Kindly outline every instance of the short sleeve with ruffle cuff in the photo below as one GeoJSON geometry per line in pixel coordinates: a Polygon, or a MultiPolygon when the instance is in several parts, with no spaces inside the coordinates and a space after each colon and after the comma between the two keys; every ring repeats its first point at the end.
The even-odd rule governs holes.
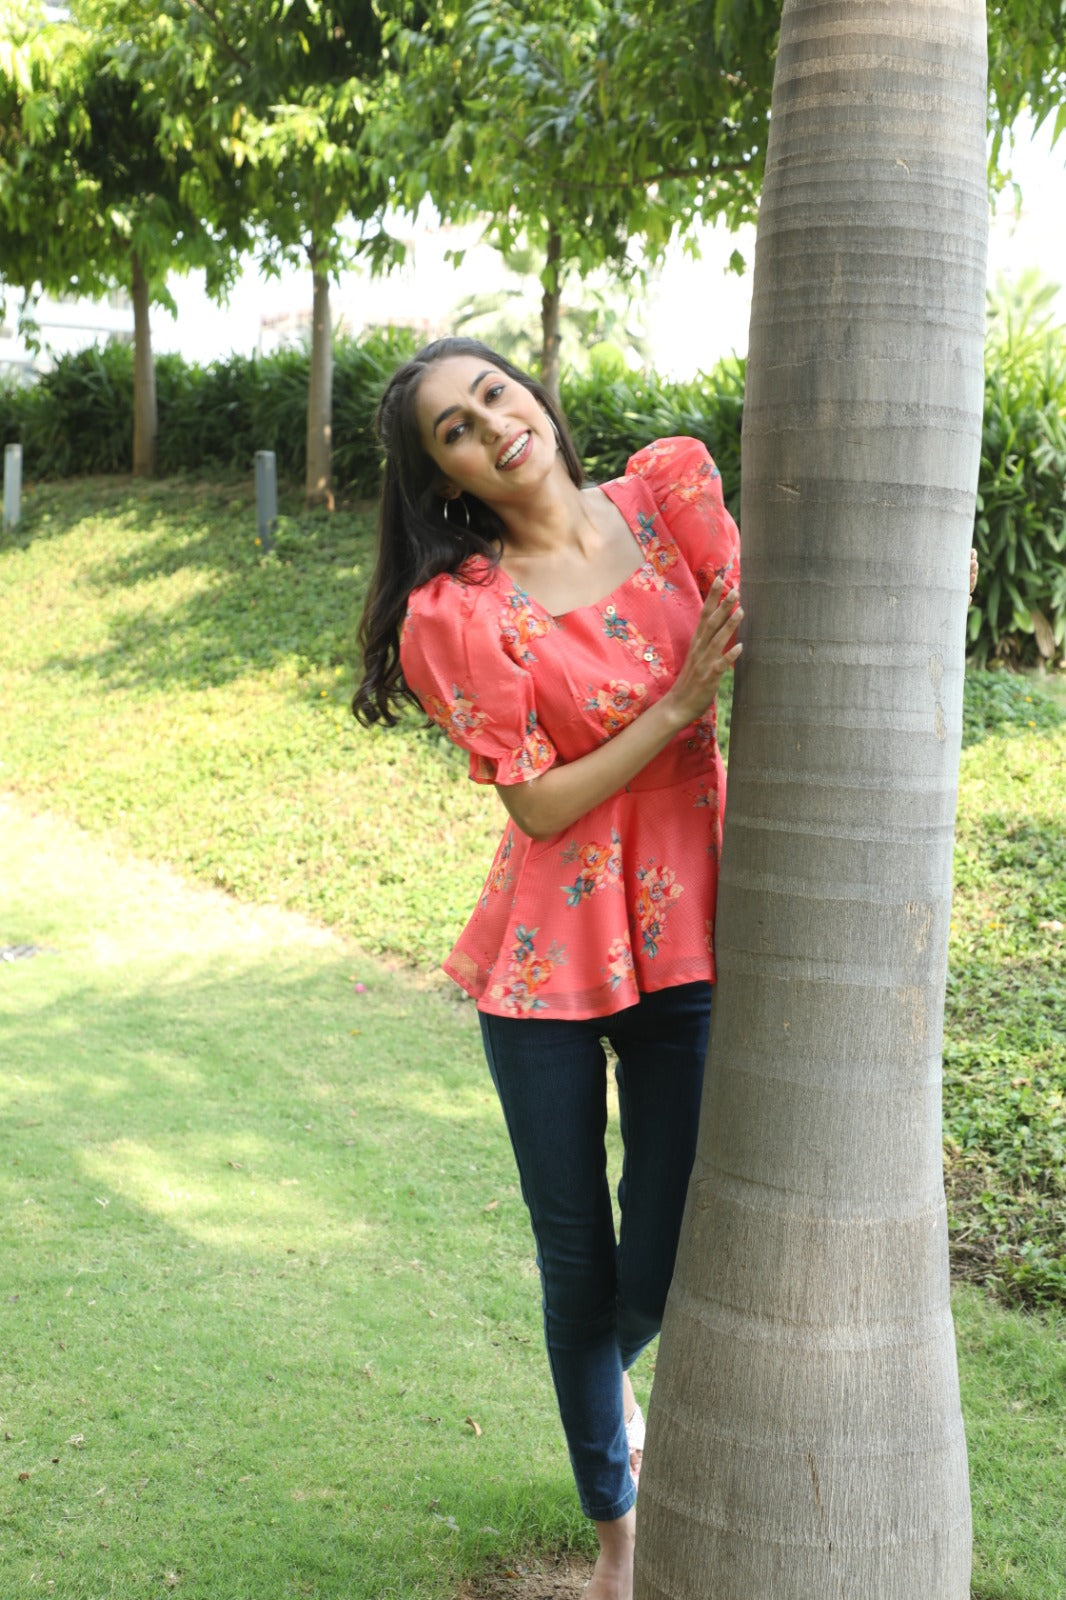
{"type": "Polygon", "coordinates": [[[704,599],[716,577],[724,576],[731,587],[740,586],[740,539],[735,521],[725,507],[719,471],[701,440],[684,437],[658,439],[629,458],[625,475],[641,477],[652,492],[672,536],[694,576],[704,599]]]}
{"type": "Polygon", "coordinates": [[[404,679],[430,718],[470,756],[470,777],[478,783],[508,785],[529,781],[556,763],[556,749],[538,722],[532,677],[504,648],[505,607],[495,583],[466,582],[457,575],[443,574],[411,593],[401,635],[400,654],[404,679]]]}

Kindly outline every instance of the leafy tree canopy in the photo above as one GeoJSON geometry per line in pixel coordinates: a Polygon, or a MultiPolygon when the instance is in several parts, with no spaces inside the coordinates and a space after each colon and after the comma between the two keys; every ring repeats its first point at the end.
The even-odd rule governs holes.
{"type": "Polygon", "coordinates": [[[752,23],[777,7],[754,2],[737,21],[717,27],[710,3],[593,1],[441,0],[418,26],[401,13],[384,29],[392,67],[386,104],[371,134],[376,171],[407,207],[429,194],[450,220],[487,215],[489,239],[503,250],[513,249],[521,235],[545,249],[551,233],[560,236],[562,264],[586,272],[606,261],[625,272],[636,267],[630,241],[639,239],[649,260],[660,254],[673,235],[699,219],[723,214],[734,224],[755,215],[773,60],[752,46],[752,23]],[[397,147],[410,153],[401,168],[395,161],[397,147]]]}
{"type": "Polygon", "coordinates": [[[397,248],[379,224],[389,196],[362,158],[361,147],[382,60],[381,30],[375,7],[364,0],[160,0],[81,0],[79,10],[108,32],[127,81],[136,85],[140,102],[154,105],[164,148],[184,153],[189,165],[182,191],[189,204],[208,218],[216,214],[221,193],[233,182],[246,220],[255,233],[257,253],[268,267],[308,256],[318,267],[335,272],[357,251],[380,263],[397,248]],[[353,243],[340,226],[349,216],[369,225],[353,243]]]}
{"type": "MultiPolygon", "coordinates": [[[[762,179],[781,0],[429,0],[416,14],[401,5],[384,23],[392,92],[372,131],[376,172],[408,206],[429,193],[448,218],[488,215],[490,240],[506,250],[524,233],[534,244],[560,232],[563,261],[584,270],[605,262],[632,270],[631,240],[639,240],[646,258],[656,258],[673,236],[721,215],[732,227],[755,216],[762,179]],[[401,170],[396,151],[407,153],[401,170]]],[[[1066,128],[1066,9],[1061,0],[999,0],[988,7],[990,61],[989,116],[995,159],[1000,158],[1017,118],[1029,110],[1039,124],[1053,116],[1055,138],[1066,128]]]]}
{"type": "Polygon", "coordinates": [[[187,152],[160,150],[157,122],[120,74],[106,39],[70,20],[43,24],[31,9],[8,10],[0,58],[0,273],[9,284],[56,293],[100,294],[117,282],[130,284],[131,262],[138,260],[155,303],[172,304],[165,282],[170,270],[203,266],[211,288],[219,289],[236,274],[242,241],[231,204],[219,204],[212,227],[188,201],[184,187],[191,166],[187,152]]]}

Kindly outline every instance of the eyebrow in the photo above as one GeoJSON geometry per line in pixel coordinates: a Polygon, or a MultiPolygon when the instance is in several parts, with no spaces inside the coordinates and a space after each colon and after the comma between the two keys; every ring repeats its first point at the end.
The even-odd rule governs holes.
{"type": "MultiPolygon", "coordinates": [[[[444,409],[433,421],[431,432],[435,434],[440,423],[460,409],[456,406],[451,406],[444,409]]],[[[468,391],[472,395],[486,377],[494,375],[495,369],[486,369],[477,375],[470,385],[468,391]]]]}

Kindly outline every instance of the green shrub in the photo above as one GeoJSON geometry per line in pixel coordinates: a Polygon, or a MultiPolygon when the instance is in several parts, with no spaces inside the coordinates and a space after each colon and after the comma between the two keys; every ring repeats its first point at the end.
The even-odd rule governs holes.
{"type": "Polygon", "coordinates": [[[133,348],[128,344],[114,343],[101,346],[95,345],[59,359],[53,369],[41,377],[35,387],[35,401],[25,412],[23,435],[26,471],[35,476],[59,477],[117,473],[129,471],[133,422],[133,348]]]}
{"type": "Polygon", "coordinates": [[[1027,274],[1013,289],[1002,283],[990,298],[986,357],[985,412],[975,539],[982,567],[969,621],[969,638],[975,658],[983,662],[992,657],[1028,664],[1066,655],[1066,386],[1066,327],[1053,325],[1047,308],[1057,289],[1027,274]]]}
{"type": "Polygon", "coordinates": [[[396,328],[369,330],[358,342],[347,340],[337,344],[334,361],[333,433],[333,466],[336,483],[352,494],[367,498],[376,495],[380,485],[380,456],[374,439],[372,421],[379,396],[390,374],[414,353],[422,341],[409,330],[396,328]]]}
{"type": "Polygon", "coordinates": [[[185,363],[180,356],[169,354],[157,359],[156,373],[159,426],[156,455],[160,472],[165,474],[209,467],[233,468],[246,464],[255,447],[250,438],[255,416],[257,380],[256,361],[239,355],[205,367],[185,363]]]}
{"type": "Polygon", "coordinates": [[[36,394],[36,386],[6,376],[0,380],[0,447],[24,441],[25,419],[32,396],[36,394]]]}
{"type": "Polygon", "coordinates": [[[592,481],[602,481],[622,474],[627,457],[654,438],[690,434],[705,440],[721,472],[726,501],[735,516],[739,510],[740,472],[740,434],[742,417],[745,365],[742,359],[731,357],[719,363],[712,372],[685,383],[671,383],[638,372],[614,379],[600,373],[572,374],[561,385],[561,399],[573,432],[576,446],[592,481]]]}

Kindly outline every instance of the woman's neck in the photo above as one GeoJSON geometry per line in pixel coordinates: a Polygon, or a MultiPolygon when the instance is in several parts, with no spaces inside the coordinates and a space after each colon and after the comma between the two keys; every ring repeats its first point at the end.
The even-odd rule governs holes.
{"type": "Polygon", "coordinates": [[[587,494],[574,484],[560,461],[557,470],[534,496],[520,504],[497,508],[505,529],[503,540],[505,566],[509,557],[520,563],[525,560],[536,560],[566,551],[584,557],[597,544],[598,532],[587,494]]]}

